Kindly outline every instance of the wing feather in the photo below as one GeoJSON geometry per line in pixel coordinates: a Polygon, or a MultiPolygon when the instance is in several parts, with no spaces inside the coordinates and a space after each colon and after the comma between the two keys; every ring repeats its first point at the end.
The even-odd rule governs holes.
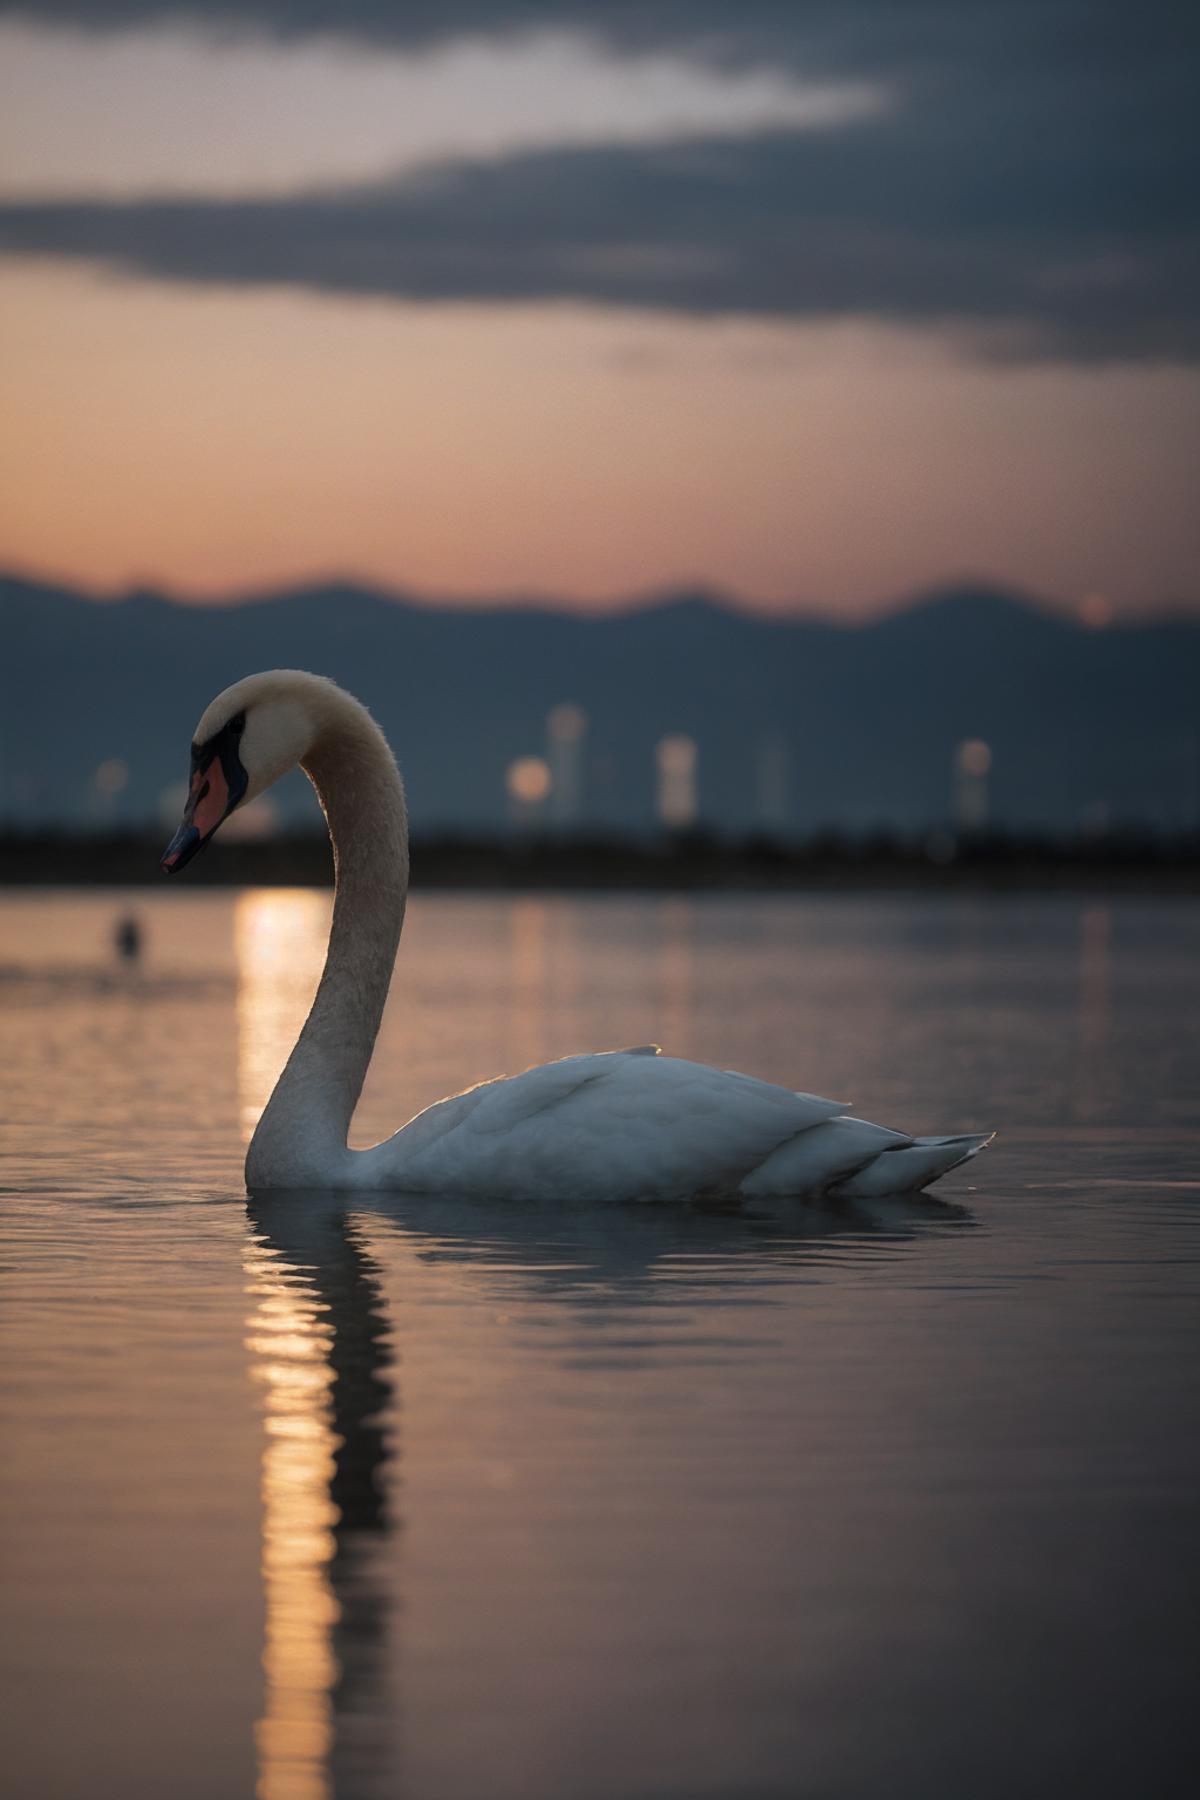
{"type": "Polygon", "coordinates": [[[365,1155],[364,1185],[391,1183],[427,1190],[509,1196],[603,1199],[672,1198],[723,1188],[735,1191],[741,1178],[787,1139],[844,1111],[841,1103],[804,1094],[738,1074],[648,1052],[649,1048],[569,1057],[484,1086],[428,1109],[388,1143],[365,1155]]]}

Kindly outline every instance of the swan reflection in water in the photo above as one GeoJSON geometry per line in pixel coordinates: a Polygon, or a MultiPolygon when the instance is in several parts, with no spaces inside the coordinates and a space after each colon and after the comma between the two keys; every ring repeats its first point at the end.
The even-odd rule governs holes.
{"type": "Polygon", "coordinates": [[[393,1357],[376,1265],[363,1246],[360,1227],[335,1198],[310,1195],[249,1201],[251,1234],[245,1258],[253,1303],[248,1344],[264,1394],[262,1574],[265,1606],[264,1703],[257,1730],[259,1800],[329,1800],[343,1787],[358,1792],[354,1771],[388,1766],[394,1758],[384,1733],[391,1726],[372,1689],[387,1659],[387,1588],[372,1563],[393,1528],[385,1492],[385,1472],[393,1450],[394,1426],[383,1417],[393,1397],[389,1372],[393,1357]]]}
{"type": "Polygon", "coordinates": [[[618,1207],[502,1203],[395,1195],[341,1195],[309,1192],[251,1197],[246,1264],[253,1303],[247,1343],[264,1396],[262,1569],[265,1601],[264,1702],[258,1729],[259,1800],[323,1800],[397,1790],[402,1750],[394,1700],[396,1553],[396,1365],[379,1266],[365,1245],[368,1225],[392,1234],[418,1275],[422,1267],[459,1265],[467,1281],[558,1308],[567,1327],[598,1306],[670,1307],[735,1286],[743,1304],[770,1297],[769,1276],[839,1260],[850,1239],[857,1254],[892,1253],[922,1237],[972,1222],[966,1209],[921,1195],[877,1201],[721,1209],[662,1205],[618,1207]]]}

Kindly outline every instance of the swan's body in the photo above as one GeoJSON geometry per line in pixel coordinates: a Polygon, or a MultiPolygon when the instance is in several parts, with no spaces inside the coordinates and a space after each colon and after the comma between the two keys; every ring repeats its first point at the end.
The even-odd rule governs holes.
{"type": "Polygon", "coordinates": [[[401,930],[408,883],[408,832],[402,783],[389,747],[365,709],[329,681],[294,671],[248,677],[217,698],[203,716],[194,741],[192,787],[183,826],[164,858],[164,868],[180,868],[231,812],[300,761],[318,791],[329,825],[338,879],[327,962],[311,1012],[253,1136],[245,1167],[251,1189],[355,1187],[533,1199],[566,1197],[598,1201],[733,1196],[840,1194],[866,1198],[921,1188],[977,1152],[989,1139],[980,1135],[917,1139],[847,1116],[842,1104],[643,1049],[574,1056],[482,1085],[430,1107],[386,1141],[364,1152],[348,1149],[348,1132],[382,1016],[401,930]]]}

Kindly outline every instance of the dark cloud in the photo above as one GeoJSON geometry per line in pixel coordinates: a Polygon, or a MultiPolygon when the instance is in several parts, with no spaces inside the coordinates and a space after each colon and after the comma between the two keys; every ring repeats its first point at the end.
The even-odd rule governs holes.
{"type": "Polygon", "coordinates": [[[18,8],[0,0],[0,11],[105,30],[167,20],[290,37],[327,33],[413,50],[457,37],[577,26],[624,54],[653,48],[702,59],[783,64],[805,74],[886,80],[895,100],[888,115],[825,132],[786,131],[648,147],[559,148],[481,163],[454,163],[401,179],[275,199],[10,204],[0,207],[0,247],[79,257],[187,281],[296,284],[318,289],[431,300],[572,298],[621,305],[804,318],[855,315],[966,327],[982,344],[1020,354],[1119,358],[1200,356],[1200,169],[1192,90],[1200,8],[1149,0],[1137,6],[1090,0],[725,0],[592,0],[574,5],[538,0],[441,0],[418,6],[347,0],[335,11],[296,0],[44,0],[18,8]]]}
{"type": "Polygon", "coordinates": [[[574,299],[703,315],[731,313],[812,319],[846,314],[967,327],[984,343],[1016,354],[1097,357],[1200,356],[1198,241],[1191,195],[1118,147],[1062,146],[1052,161],[1025,168],[1019,145],[995,138],[986,157],[956,158],[943,126],[883,120],[834,133],[782,132],[641,147],[560,148],[485,162],[444,164],[401,179],[264,199],[186,199],[0,205],[0,248],[80,258],[187,282],[284,283],[338,292],[436,301],[574,299]]]}
{"type": "MultiPolygon", "coordinates": [[[[491,37],[549,30],[581,30],[618,48],[641,49],[690,41],[707,54],[725,53],[725,45],[762,47],[801,35],[821,37],[843,0],[699,0],[343,0],[335,7],[313,4],[313,0],[6,0],[0,11],[39,21],[98,31],[127,30],[163,22],[222,32],[241,30],[284,38],[325,36],[415,48],[466,36],[491,37]]],[[[908,8],[927,23],[952,17],[962,8],[932,0],[909,1],[908,8]]],[[[892,0],[848,0],[859,13],[881,17],[904,9],[892,0]]],[[[961,0],[969,11],[974,0],[961,0]]]]}
{"type": "Polygon", "coordinates": [[[287,39],[327,37],[417,50],[463,37],[497,38],[543,31],[578,30],[622,53],[667,48],[709,58],[763,59],[880,66],[899,60],[931,65],[977,58],[982,50],[1007,62],[1014,56],[1123,60],[1157,36],[1188,33],[1194,19],[1191,0],[928,0],[340,0],[336,7],[307,0],[1,0],[0,14],[99,32],[134,29],[164,23],[226,35],[238,31],[287,39]]]}

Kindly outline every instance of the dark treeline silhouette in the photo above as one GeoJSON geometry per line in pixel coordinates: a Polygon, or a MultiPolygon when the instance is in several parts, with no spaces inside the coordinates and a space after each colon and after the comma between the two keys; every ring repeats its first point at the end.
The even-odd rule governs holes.
{"type": "MultiPolygon", "coordinates": [[[[995,833],[956,837],[945,829],[910,835],[883,832],[855,837],[829,832],[787,842],[762,835],[735,837],[702,831],[657,838],[629,836],[424,836],[413,840],[413,886],[484,889],[788,891],[891,888],[1034,890],[1109,886],[1142,891],[1200,891],[1200,836],[1154,834],[1131,828],[1075,838],[995,833]]],[[[163,833],[144,830],[118,833],[29,832],[0,835],[0,885],[139,885],[159,882],[163,833]]],[[[252,841],[216,841],[188,869],[187,882],[208,886],[331,885],[331,851],[323,835],[305,833],[252,841]]]]}

